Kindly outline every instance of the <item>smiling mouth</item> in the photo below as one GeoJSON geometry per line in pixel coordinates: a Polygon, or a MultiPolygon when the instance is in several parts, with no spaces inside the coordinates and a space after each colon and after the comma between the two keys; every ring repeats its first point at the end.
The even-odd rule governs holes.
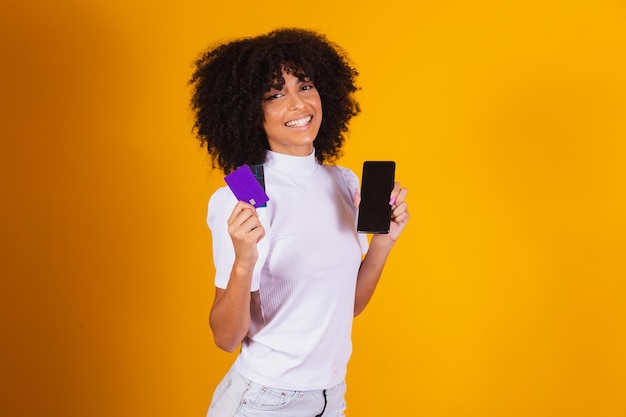
{"type": "Polygon", "coordinates": [[[312,116],[309,116],[299,119],[287,122],[284,124],[288,127],[299,127],[304,126],[309,123],[312,119],[312,116]]]}

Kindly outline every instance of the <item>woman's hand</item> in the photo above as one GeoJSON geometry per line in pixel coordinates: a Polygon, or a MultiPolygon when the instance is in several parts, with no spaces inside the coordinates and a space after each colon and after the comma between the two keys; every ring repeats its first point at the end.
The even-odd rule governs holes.
{"type": "Polygon", "coordinates": [[[410,216],[408,210],[408,204],[405,200],[408,193],[407,188],[402,188],[399,182],[395,182],[390,199],[390,204],[392,207],[392,211],[390,229],[388,236],[393,241],[397,240],[408,222],[410,216]]]}
{"type": "Polygon", "coordinates": [[[258,214],[254,206],[240,200],[234,208],[227,222],[228,226],[228,231],[233,243],[237,262],[250,266],[254,265],[258,258],[257,244],[265,235],[265,231],[259,219],[258,214]]]}

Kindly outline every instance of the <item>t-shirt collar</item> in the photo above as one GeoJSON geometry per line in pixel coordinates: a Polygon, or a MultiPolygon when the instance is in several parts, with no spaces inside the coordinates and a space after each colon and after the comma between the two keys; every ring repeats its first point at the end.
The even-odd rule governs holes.
{"type": "Polygon", "coordinates": [[[275,152],[268,150],[267,152],[265,161],[263,165],[268,168],[275,169],[284,172],[297,175],[305,175],[314,172],[319,164],[315,157],[315,151],[313,148],[312,154],[305,156],[294,156],[275,152]]]}

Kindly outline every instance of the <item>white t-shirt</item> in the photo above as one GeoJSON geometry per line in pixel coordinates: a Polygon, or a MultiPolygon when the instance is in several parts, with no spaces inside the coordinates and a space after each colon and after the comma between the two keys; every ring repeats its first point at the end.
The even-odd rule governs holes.
{"type": "MultiPolygon", "coordinates": [[[[314,153],[306,157],[295,157],[268,151],[264,167],[266,191],[270,199],[266,207],[256,209],[267,234],[258,244],[259,258],[255,267],[251,291],[259,291],[262,313],[253,314],[251,327],[236,361],[237,370],[250,380],[275,388],[294,390],[314,390],[332,387],[345,379],[346,368],[351,352],[351,335],[356,279],[363,254],[367,251],[367,237],[355,231],[356,210],[353,204],[353,196],[359,185],[358,179],[353,172],[344,168],[322,165],[315,160],[314,153]]],[[[226,289],[234,258],[234,250],[227,228],[227,221],[237,200],[226,186],[215,191],[209,202],[208,222],[213,238],[214,261],[216,270],[215,286],[226,289]]]]}

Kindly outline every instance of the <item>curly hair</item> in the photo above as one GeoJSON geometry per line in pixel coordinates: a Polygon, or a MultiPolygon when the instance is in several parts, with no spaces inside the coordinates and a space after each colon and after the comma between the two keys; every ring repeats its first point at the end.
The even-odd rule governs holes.
{"type": "Polygon", "coordinates": [[[317,160],[321,163],[333,163],[339,156],[347,133],[350,119],[361,111],[353,94],[359,89],[356,85],[357,72],[342,49],[323,35],[310,30],[290,28],[276,30],[260,36],[244,38],[221,44],[202,53],[195,63],[195,70],[190,81],[193,91],[191,103],[195,118],[194,129],[196,136],[212,157],[213,167],[219,166],[226,174],[244,164],[263,164],[269,145],[263,127],[262,96],[273,87],[283,88],[284,82],[282,71],[298,76],[301,80],[310,79],[318,91],[322,102],[323,116],[319,132],[314,142],[317,160]]]}

